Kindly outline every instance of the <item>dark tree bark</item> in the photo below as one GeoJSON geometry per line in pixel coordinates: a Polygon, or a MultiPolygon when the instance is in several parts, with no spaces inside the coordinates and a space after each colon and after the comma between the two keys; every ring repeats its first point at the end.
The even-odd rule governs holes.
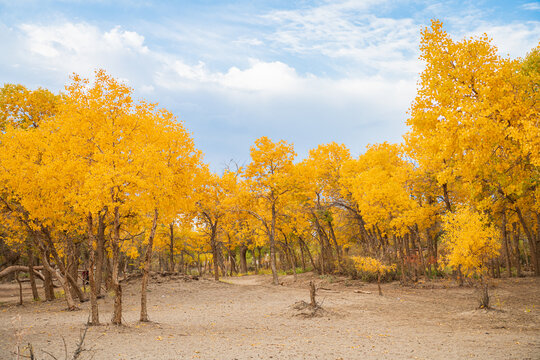
{"type": "Polygon", "coordinates": [[[271,220],[270,243],[269,241],[270,249],[270,263],[272,272],[273,280],[273,285],[279,285],[279,281],[277,271],[276,262],[277,264],[276,257],[275,235],[276,225],[276,215],[277,217],[275,202],[271,206],[271,216],[272,216],[271,220]]]}
{"type": "Polygon", "coordinates": [[[504,244],[505,256],[507,272],[508,277],[512,277],[511,263],[511,259],[509,247],[508,237],[507,226],[507,221],[506,212],[503,208],[502,217],[502,222],[501,226],[503,242],[504,244]]]}
{"type": "Polygon", "coordinates": [[[512,225],[513,231],[513,235],[514,253],[516,268],[516,274],[517,278],[522,276],[521,271],[521,259],[519,243],[520,231],[518,224],[514,222],[512,225]]]}
{"type": "Polygon", "coordinates": [[[535,276],[540,276],[540,267],[539,265],[536,240],[533,235],[523,216],[523,215],[519,207],[516,206],[516,210],[517,214],[526,236],[529,243],[531,257],[531,261],[533,266],[535,276]]]}
{"type": "Polygon", "coordinates": [[[169,239],[169,244],[170,258],[169,258],[171,270],[173,272],[175,271],[174,248],[174,224],[172,223],[170,224],[169,225],[170,236],[169,239]]]}
{"type": "Polygon", "coordinates": [[[247,246],[245,245],[241,245],[239,254],[240,256],[240,269],[242,273],[247,274],[248,272],[247,262],[246,258],[247,250],[247,246]]]}
{"type": "Polygon", "coordinates": [[[147,310],[147,293],[148,277],[150,269],[152,254],[153,243],[156,231],[157,226],[158,214],[158,210],[155,208],[151,230],[149,235],[147,248],[145,254],[143,268],[143,272],[141,290],[141,305],[140,322],[148,322],[149,320],[147,310]]]}
{"type": "Polygon", "coordinates": [[[307,253],[311,263],[314,269],[319,273],[321,273],[321,272],[320,268],[317,267],[309,248],[302,238],[299,238],[300,246],[303,246],[307,253]]]}
{"type": "Polygon", "coordinates": [[[40,300],[38,291],[35,279],[34,268],[34,255],[31,247],[29,246],[27,247],[28,263],[28,270],[31,287],[34,301],[38,301],[40,300]]]}
{"type": "Polygon", "coordinates": [[[94,235],[93,224],[93,220],[92,215],[90,212],[87,216],[87,232],[88,240],[89,258],[88,277],[90,288],[90,318],[88,324],[91,325],[99,325],[99,312],[97,300],[97,295],[96,280],[94,270],[95,262],[95,258],[94,241],[97,245],[96,236],[94,235]]]}
{"type": "Polygon", "coordinates": [[[107,210],[105,209],[98,213],[98,226],[96,240],[96,251],[95,268],[96,266],[95,275],[96,289],[98,298],[102,297],[101,293],[102,289],[103,273],[103,269],[105,264],[104,260],[105,252],[105,231],[106,227],[105,222],[105,218],[107,210]]]}
{"type": "Polygon", "coordinates": [[[115,294],[112,321],[111,319],[112,324],[117,325],[122,325],[122,289],[121,285],[119,281],[119,273],[120,251],[119,247],[120,241],[120,220],[119,209],[117,205],[114,210],[113,234],[111,243],[112,253],[111,283],[115,294]]]}
{"type": "MultiPolygon", "coordinates": [[[[52,278],[52,274],[48,269],[44,267],[43,272],[44,279],[43,282],[46,301],[52,301],[55,299],[54,288],[52,278]]],[[[42,261],[43,263],[43,258],[49,258],[49,256],[48,252],[44,252],[46,253],[42,253],[42,261]]]]}

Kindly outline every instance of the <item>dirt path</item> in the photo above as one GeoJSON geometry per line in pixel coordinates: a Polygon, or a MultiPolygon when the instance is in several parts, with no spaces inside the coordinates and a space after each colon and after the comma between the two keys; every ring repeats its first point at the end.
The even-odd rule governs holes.
{"type": "MultiPolygon", "coordinates": [[[[310,274],[302,274],[295,283],[291,277],[281,278],[285,286],[272,286],[269,276],[255,276],[228,278],[219,283],[204,279],[196,281],[173,280],[150,284],[149,315],[155,323],[141,324],[137,322],[139,312],[138,279],[125,286],[124,317],[127,326],[117,327],[107,325],[89,328],[85,347],[93,347],[93,353],[82,353],[88,358],[93,354],[95,359],[462,359],[466,358],[489,359],[540,359],[540,280],[531,278],[500,280],[492,291],[497,311],[474,311],[475,300],[473,288],[456,288],[451,282],[424,283],[424,288],[401,287],[396,284],[383,284],[383,297],[377,296],[376,285],[367,285],[343,279],[316,277],[310,274]],[[291,306],[299,300],[310,300],[306,284],[312,278],[325,289],[318,290],[318,300],[328,312],[326,316],[307,319],[298,317],[291,306]],[[359,289],[372,294],[353,292],[359,289]]],[[[13,305],[17,300],[13,296],[13,301],[0,306],[0,359],[15,359],[11,353],[18,342],[23,345],[32,343],[39,359],[50,359],[43,351],[50,352],[60,359],[64,357],[63,337],[68,345],[68,350],[73,351],[81,328],[87,317],[87,304],[83,304],[84,311],[66,312],[63,300],[47,303],[28,303],[22,307],[13,305]]],[[[101,321],[109,321],[112,313],[112,297],[100,300],[101,321]]],[[[0,289],[2,299],[11,298],[3,284],[0,289]]]]}

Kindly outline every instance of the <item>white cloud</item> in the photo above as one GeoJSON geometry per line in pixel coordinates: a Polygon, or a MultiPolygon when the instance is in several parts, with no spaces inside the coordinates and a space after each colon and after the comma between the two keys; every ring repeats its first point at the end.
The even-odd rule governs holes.
{"type": "Polygon", "coordinates": [[[540,3],[536,2],[533,2],[529,3],[525,3],[520,7],[526,10],[536,11],[540,10],[540,3]]]}
{"type": "Polygon", "coordinates": [[[540,40],[540,22],[531,22],[518,23],[503,25],[492,25],[485,23],[481,25],[471,33],[478,35],[485,33],[491,38],[493,39],[493,44],[497,46],[500,54],[503,56],[509,55],[514,58],[519,57],[524,57],[530,50],[538,45],[540,40]]]}
{"type": "Polygon", "coordinates": [[[410,18],[397,19],[374,16],[369,10],[373,5],[382,6],[381,1],[347,1],[343,2],[330,2],[320,6],[303,9],[273,11],[262,18],[276,25],[276,31],[268,36],[269,40],[293,53],[308,54],[321,54],[330,58],[348,59],[357,62],[357,68],[363,69],[364,73],[385,72],[416,74],[418,69],[416,60],[417,46],[419,35],[419,26],[410,18]]]}
{"type": "Polygon", "coordinates": [[[67,74],[75,72],[87,75],[95,69],[109,65],[117,66],[122,62],[130,63],[128,59],[148,54],[149,50],[144,44],[144,37],[136,32],[122,30],[119,26],[105,32],[94,26],[84,23],[76,23],[66,22],[62,24],[41,26],[36,24],[24,24],[19,27],[21,32],[19,35],[22,39],[22,46],[32,55],[26,61],[32,64],[67,74]]]}

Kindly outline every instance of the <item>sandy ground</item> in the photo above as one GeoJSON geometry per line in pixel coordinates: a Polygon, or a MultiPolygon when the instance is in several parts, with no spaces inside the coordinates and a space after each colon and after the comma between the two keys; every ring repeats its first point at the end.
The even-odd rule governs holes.
{"type": "MultiPolygon", "coordinates": [[[[108,359],[467,359],[540,359],[540,279],[529,278],[497,280],[491,290],[494,310],[474,310],[476,301],[474,288],[458,288],[450,281],[427,282],[413,287],[402,287],[395,283],[383,285],[384,297],[377,296],[376,284],[364,284],[346,279],[302,274],[295,283],[291,277],[282,277],[283,286],[272,286],[269,276],[249,276],[223,279],[220,283],[205,278],[198,281],[162,278],[153,281],[149,288],[149,314],[153,323],[139,324],[139,279],[124,285],[124,326],[103,325],[89,328],[84,346],[92,351],[83,352],[81,358],[108,359]],[[313,278],[322,289],[318,289],[318,300],[327,312],[323,317],[303,318],[291,307],[295,302],[309,299],[307,283],[313,278]]],[[[13,352],[19,342],[22,348],[31,342],[38,359],[52,359],[46,352],[64,360],[64,338],[69,355],[74,351],[80,332],[88,316],[88,303],[81,304],[82,311],[67,312],[63,300],[31,303],[29,289],[25,289],[25,306],[16,306],[17,284],[1,284],[0,289],[0,359],[15,359],[13,352]]],[[[109,322],[112,312],[112,296],[99,300],[101,321],[109,322]]]]}

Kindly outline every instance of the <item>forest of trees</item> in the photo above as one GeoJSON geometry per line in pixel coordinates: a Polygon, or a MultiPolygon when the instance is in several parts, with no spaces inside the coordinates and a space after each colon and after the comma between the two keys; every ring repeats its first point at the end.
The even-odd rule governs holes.
{"type": "Polygon", "coordinates": [[[443,29],[442,23],[435,21],[422,32],[421,57],[425,67],[406,121],[409,128],[401,144],[372,144],[359,157],[353,157],[346,146],[332,143],[313,148],[305,159],[297,159],[292,143],[260,137],[251,148],[251,160],[247,165],[212,174],[184,124],[168,111],[146,101],[133,99],[133,90],[101,70],[96,72],[94,82],[75,76],[59,95],[42,88],[31,90],[22,85],[5,84],[0,90],[0,279],[13,277],[18,272],[27,272],[34,298],[55,299],[53,280],[60,285],[69,309],[77,309],[77,301],[91,300],[91,324],[99,324],[98,299],[111,289],[115,295],[112,324],[122,324],[122,279],[129,274],[141,273],[141,321],[148,321],[146,293],[150,270],[223,276],[253,272],[272,273],[274,284],[279,284],[279,274],[313,270],[320,274],[341,274],[375,280],[396,279],[404,283],[417,281],[419,277],[454,277],[459,281],[469,278],[487,286],[487,277],[540,275],[540,45],[520,60],[501,57],[487,36],[454,41],[443,29]],[[88,272],[89,292],[82,291],[80,278],[84,270],[88,272]],[[38,293],[35,277],[43,279],[44,295],[38,293]]]}

